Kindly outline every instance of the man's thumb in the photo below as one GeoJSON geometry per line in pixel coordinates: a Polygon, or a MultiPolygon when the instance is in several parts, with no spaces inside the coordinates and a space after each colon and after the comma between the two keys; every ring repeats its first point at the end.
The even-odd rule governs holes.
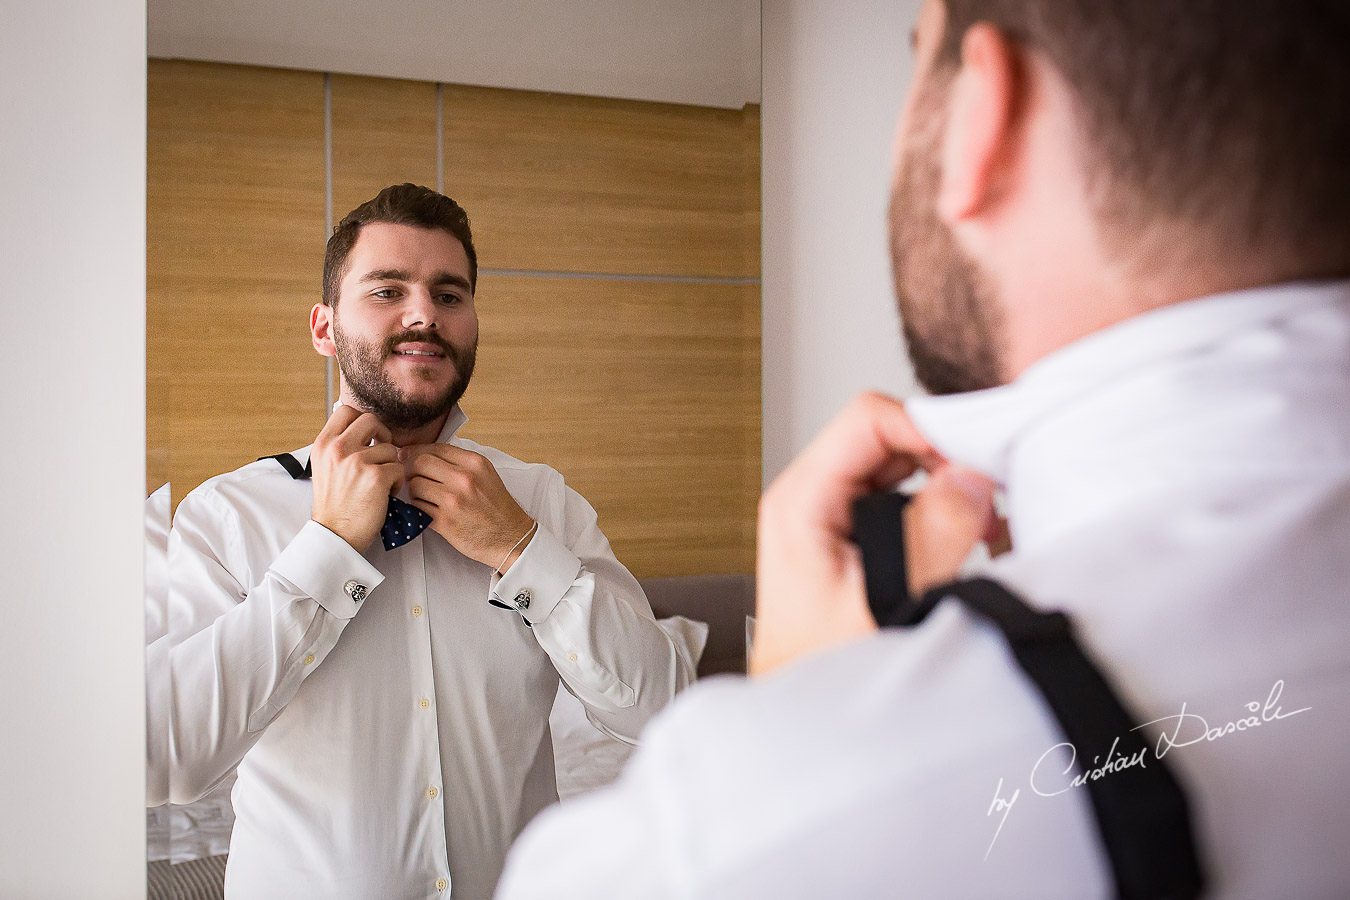
{"type": "Polygon", "coordinates": [[[993,501],[994,483],[975,471],[954,465],[945,465],[931,472],[927,483],[908,506],[905,515],[907,553],[906,557],[911,593],[917,597],[930,588],[955,579],[964,560],[985,534],[994,513],[993,501]]]}

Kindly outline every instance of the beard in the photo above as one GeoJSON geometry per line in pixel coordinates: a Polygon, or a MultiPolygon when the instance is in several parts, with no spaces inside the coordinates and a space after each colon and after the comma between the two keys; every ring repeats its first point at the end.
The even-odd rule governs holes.
{"type": "MultiPolygon", "coordinates": [[[[335,312],[333,331],[339,366],[347,387],[353,397],[364,409],[373,413],[387,428],[405,430],[421,427],[448,413],[464,394],[472,375],[476,359],[477,342],[466,348],[456,347],[434,332],[405,331],[391,336],[378,344],[348,337],[340,326],[335,312]],[[425,342],[438,346],[453,364],[455,375],[439,395],[419,400],[411,399],[398,387],[384,370],[384,364],[397,345],[405,342],[425,342]]],[[[428,367],[417,374],[428,381],[439,376],[428,367]]]]}
{"type": "Polygon", "coordinates": [[[965,255],[937,213],[937,197],[941,180],[940,149],[946,119],[945,107],[951,79],[939,79],[921,88],[904,140],[901,166],[891,198],[889,217],[893,274],[902,331],[918,381],[932,394],[950,394],[983,389],[1002,384],[1002,320],[992,292],[978,267],[965,255]]]}

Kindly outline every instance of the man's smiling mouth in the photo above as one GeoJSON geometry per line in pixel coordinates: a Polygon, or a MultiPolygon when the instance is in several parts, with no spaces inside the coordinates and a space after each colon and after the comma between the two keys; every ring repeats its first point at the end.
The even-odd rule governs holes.
{"type": "Polygon", "coordinates": [[[449,355],[449,351],[433,342],[429,341],[413,341],[405,340],[392,347],[392,355],[404,357],[437,359],[444,358],[449,355]]]}

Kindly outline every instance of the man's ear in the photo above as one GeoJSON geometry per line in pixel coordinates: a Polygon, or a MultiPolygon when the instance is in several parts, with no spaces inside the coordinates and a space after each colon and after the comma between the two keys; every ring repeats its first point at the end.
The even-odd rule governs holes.
{"type": "Polygon", "coordinates": [[[1017,106],[1022,85],[1018,77],[1018,53],[1004,33],[988,23],[976,23],[966,31],[961,44],[961,68],[952,87],[947,112],[947,126],[942,151],[943,174],[937,202],[938,216],[949,226],[996,205],[1010,163],[1016,159],[1017,106]]]}
{"type": "Polygon", "coordinates": [[[333,308],[323,303],[317,303],[312,307],[310,322],[312,341],[315,350],[322,356],[331,357],[337,356],[333,335],[333,320],[335,312],[333,308]]]}

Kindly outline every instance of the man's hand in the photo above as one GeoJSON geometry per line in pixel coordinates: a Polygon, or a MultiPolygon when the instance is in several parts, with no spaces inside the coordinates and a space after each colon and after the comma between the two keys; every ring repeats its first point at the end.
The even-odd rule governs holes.
{"type": "Polygon", "coordinates": [[[406,466],[411,502],[432,517],[431,527],[466,557],[506,572],[526,546],[521,540],[532,527],[533,521],[509,493],[491,462],[480,454],[447,444],[434,444],[401,448],[399,455],[406,466]]]}
{"type": "Polygon", "coordinates": [[[312,519],[340,536],[360,553],[368,548],[384,524],[388,507],[388,497],[401,484],[404,472],[389,432],[373,414],[362,412],[342,404],[332,414],[316,439],[311,453],[314,493],[312,519]]]}
{"type": "Polygon", "coordinates": [[[977,474],[951,466],[916,430],[899,402],[877,394],[864,394],[851,403],[766,490],[759,507],[757,575],[757,617],[751,673],[761,674],[810,653],[874,631],[877,627],[867,606],[860,552],[852,541],[852,502],[870,492],[891,488],[921,468],[930,471],[930,481],[906,510],[907,558],[912,588],[919,591],[954,577],[961,562],[985,532],[992,516],[992,484],[977,474]]]}

